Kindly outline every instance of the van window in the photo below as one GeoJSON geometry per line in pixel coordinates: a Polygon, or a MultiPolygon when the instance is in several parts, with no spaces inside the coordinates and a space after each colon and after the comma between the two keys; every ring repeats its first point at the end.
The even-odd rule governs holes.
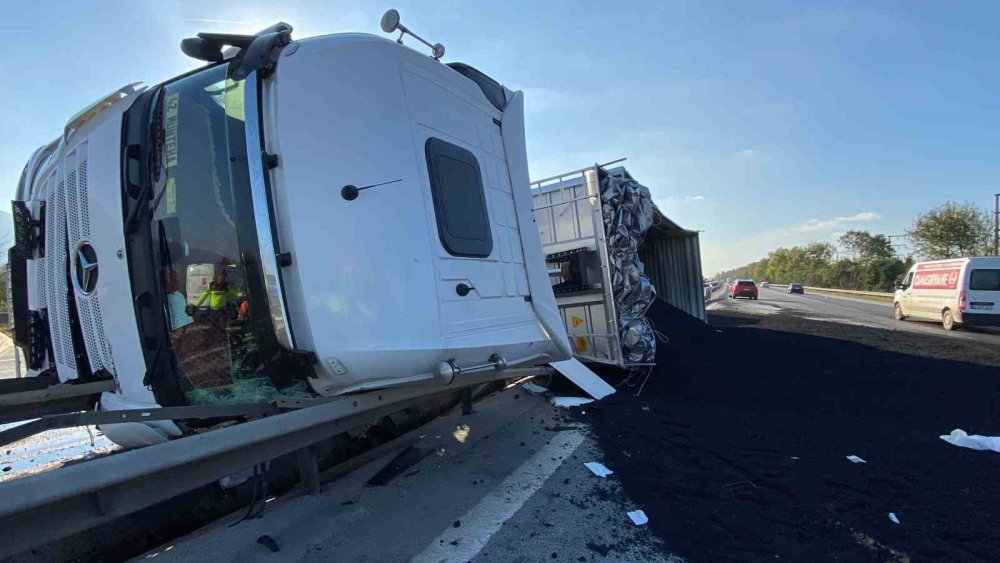
{"type": "Polygon", "coordinates": [[[431,138],[426,141],[425,149],[430,182],[439,234],[443,246],[451,255],[469,257],[488,257],[492,252],[493,244],[480,167],[474,155],[470,151],[436,138],[431,138]]]}
{"type": "Polygon", "coordinates": [[[971,271],[969,289],[977,291],[1000,291],[1000,269],[976,269],[971,271]]]}

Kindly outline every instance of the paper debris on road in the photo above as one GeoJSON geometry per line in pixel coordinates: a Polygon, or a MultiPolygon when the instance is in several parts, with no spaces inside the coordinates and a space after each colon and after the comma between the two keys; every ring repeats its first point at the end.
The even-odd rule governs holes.
{"type": "Polygon", "coordinates": [[[642,510],[635,510],[627,513],[628,516],[632,521],[635,525],[640,526],[649,522],[648,518],[642,510]]]}
{"type": "Polygon", "coordinates": [[[851,455],[846,457],[846,458],[854,463],[867,463],[865,460],[855,455],[851,455]]]}
{"type": "Polygon", "coordinates": [[[548,389],[530,382],[526,382],[521,387],[527,392],[534,395],[540,395],[548,392],[548,389]]]}
{"type": "Polygon", "coordinates": [[[956,446],[979,450],[990,450],[1000,452],[1000,437],[993,437],[977,435],[969,435],[964,431],[960,429],[955,429],[948,435],[944,435],[940,436],[941,439],[956,446]]]}
{"type": "Polygon", "coordinates": [[[554,397],[552,400],[552,404],[559,407],[566,407],[566,408],[584,405],[593,402],[593,399],[578,397],[554,397]]]}
{"type": "Polygon", "coordinates": [[[602,464],[598,462],[585,462],[584,465],[593,473],[597,476],[603,478],[614,473],[614,472],[602,464]]]}
{"type": "Polygon", "coordinates": [[[899,520],[895,514],[896,513],[891,512],[887,514],[889,515],[888,516],[891,521],[896,524],[900,524],[899,520]]]}

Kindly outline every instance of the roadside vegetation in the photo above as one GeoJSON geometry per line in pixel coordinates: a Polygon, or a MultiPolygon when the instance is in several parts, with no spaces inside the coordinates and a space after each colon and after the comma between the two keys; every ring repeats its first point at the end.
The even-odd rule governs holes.
{"type": "MultiPolygon", "coordinates": [[[[914,262],[914,256],[898,257],[890,240],[886,235],[854,230],[839,237],[837,245],[824,242],[815,242],[802,246],[775,249],[765,258],[737,268],[715,274],[717,279],[747,278],[781,284],[797,282],[810,286],[852,290],[890,292],[914,262]]],[[[918,255],[927,259],[942,259],[991,254],[990,241],[991,224],[989,214],[971,203],[961,204],[950,202],[917,216],[908,235],[918,255]]]]}

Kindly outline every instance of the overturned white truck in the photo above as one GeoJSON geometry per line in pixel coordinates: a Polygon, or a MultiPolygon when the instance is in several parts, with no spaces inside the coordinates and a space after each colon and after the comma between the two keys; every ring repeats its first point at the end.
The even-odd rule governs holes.
{"type": "MultiPolygon", "coordinates": [[[[524,135],[524,98],[469,65],[439,62],[444,48],[435,44],[429,57],[394,41],[365,34],[339,34],[293,41],[290,26],[280,23],[254,36],[203,34],[182,42],[184,52],[209,64],[153,87],[126,86],[74,116],[57,139],[37,151],[24,170],[14,203],[17,242],[11,251],[16,341],[25,350],[31,374],[52,386],[17,387],[15,395],[66,399],[99,393],[99,411],[131,413],[146,408],[146,418],[75,418],[77,425],[98,420],[111,440],[132,447],[182,435],[182,419],[254,415],[240,405],[289,404],[410,385],[429,395],[446,387],[506,377],[511,370],[570,359],[572,352],[557,309],[533,217],[524,135]]],[[[383,20],[383,30],[408,32],[391,10],[383,20]]],[[[43,417],[65,411],[36,405],[16,412],[43,417]]],[[[9,398],[0,405],[26,406],[9,398]]]]}

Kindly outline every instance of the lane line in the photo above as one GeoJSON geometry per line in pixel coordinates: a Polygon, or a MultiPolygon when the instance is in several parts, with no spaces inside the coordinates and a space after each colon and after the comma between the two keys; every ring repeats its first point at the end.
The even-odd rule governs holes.
{"type": "Polygon", "coordinates": [[[565,431],[558,434],[460,518],[461,528],[448,527],[421,552],[412,558],[411,563],[436,563],[456,561],[469,561],[479,553],[492,537],[542,486],[549,477],[561,466],[563,462],[584,440],[584,434],[578,431],[565,431]],[[452,541],[457,541],[457,545],[452,545],[452,541]]]}

